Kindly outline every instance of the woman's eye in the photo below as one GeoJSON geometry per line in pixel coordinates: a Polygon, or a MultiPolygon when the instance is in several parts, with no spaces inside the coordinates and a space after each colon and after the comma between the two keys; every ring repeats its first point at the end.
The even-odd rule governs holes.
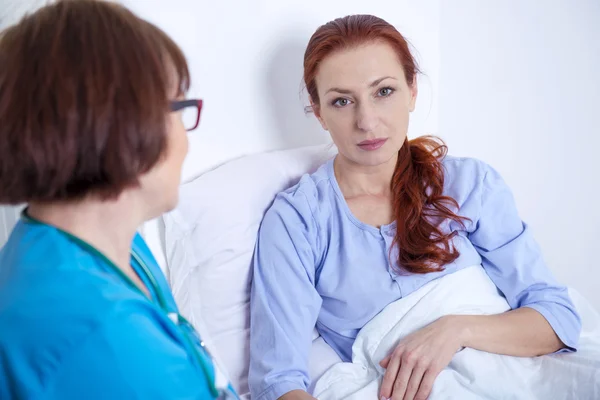
{"type": "Polygon", "coordinates": [[[347,99],[343,98],[339,98],[339,99],[334,100],[333,105],[339,107],[344,107],[346,106],[351,102],[347,99]]]}
{"type": "Polygon", "coordinates": [[[378,95],[381,97],[386,97],[392,94],[394,89],[387,87],[379,90],[378,95]]]}

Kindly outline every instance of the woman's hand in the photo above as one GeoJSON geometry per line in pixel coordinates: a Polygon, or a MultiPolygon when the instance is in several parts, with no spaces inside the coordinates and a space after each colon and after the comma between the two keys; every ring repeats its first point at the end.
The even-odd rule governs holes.
{"type": "Polygon", "coordinates": [[[387,370],[384,376],[380,394],[381,399],[404,400],[425,400],[429,395],[435,379],[439,374],[450,362],[455,353],[462,347],[464,330],[451,315],[441,318],[416,332],[404,338],[390,355],[383,359],[379,364],[387,370]]]}

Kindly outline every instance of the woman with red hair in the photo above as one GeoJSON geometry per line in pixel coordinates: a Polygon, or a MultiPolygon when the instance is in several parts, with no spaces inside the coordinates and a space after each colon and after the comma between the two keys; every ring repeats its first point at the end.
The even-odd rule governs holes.
{"type": "Polygon", "coordinates": [[[252,294],[250,387],[255,400],[290,399],[310,399],[307,367],[313,326],[344,361],[351,361],[351,347],[360,329],[387,305],[406,296],[430,281],[471,266],[481,266],[513,309],[503,314],[467,316],[448,315],[406,337],[380,364],[386,370],[379,396],[386,399],[426,399],[436,378],[462,346],[512,356],[535,356],[576,349],[582,323],[565,288],[553,278],[527,225],[519,217],[511,192],[495,169],[476,159],[447,157],[445,145],[431,136],[407,140],[408,120],[416,102],[418,68],[404,38],[392,25],[374,16],[356,15],[338,19],[321,26],[311,38],[304,57],[304,78],[315,116],[330,134],[340,153],[313,174],[304,176],[297,185],[279,194],[263,219],[255,254],[252,294]]]}

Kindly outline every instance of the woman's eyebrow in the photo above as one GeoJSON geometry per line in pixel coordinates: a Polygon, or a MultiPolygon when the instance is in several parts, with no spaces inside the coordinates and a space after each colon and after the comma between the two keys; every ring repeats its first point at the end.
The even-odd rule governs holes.
{"type": "MultiPolygon", "coordinates": [[[[338,88],[337,87],[333,87],[326,91],[326,94],[330,92],[337,92],[343,94],[351,94],[352,92],[351,90],[338,88]]],[[[392,79],[397,80],[397,79],[391,76],[387,76],[376,79],[369,86],[370,88],[374,87],[378,85],[383,81],[387,79],[392,79]]]]}

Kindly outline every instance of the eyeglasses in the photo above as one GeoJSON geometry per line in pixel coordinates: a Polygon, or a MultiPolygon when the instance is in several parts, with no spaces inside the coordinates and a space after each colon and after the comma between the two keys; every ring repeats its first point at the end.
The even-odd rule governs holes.
{"type": "Polygon", "coordinates": [[[191,100],[171,101],[170,108],[172,112],[182,111],[182,119],[184,126],[187,131],[192,131],[198,126],[200,118],[200,114],[202,109],[203,101],[199,99],[189,99],[191,100]]]}

